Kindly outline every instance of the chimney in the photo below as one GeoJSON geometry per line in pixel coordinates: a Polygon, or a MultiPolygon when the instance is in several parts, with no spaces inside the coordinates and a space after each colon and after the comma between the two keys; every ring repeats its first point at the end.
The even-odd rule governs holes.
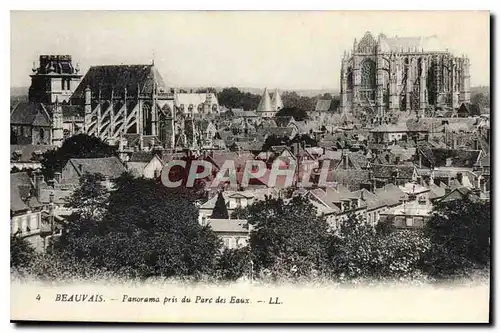
{"type": "Polygon", "coordinates": [[[62,179],[62,174],[59,172],[55,172],[54,175],[54,180],[58,183],[60,183],[62,179]]]}
{"type": "Polygon", "coordinates": [[[429,183],[429,185],[433,185],[434,183],[434,179],[435,175],[434,168],[432,168],[430,172],[429,183]]]}
{"type": "Polygon", "coordinates": [[[89,87],[87,86],[85,90],[84,97],[85,95],[85,114],[90,114],[91,112],[91,91],[89,87]]]}
{"type": "Polygon", "coordinates": [[[347,170],[348,168],[348,158],[347,153],[343,152],[342,159],[343,169],[347,170]]]}
{"type": "Polygon", "coordinates": [[[35,177],[35,188],[37,195],[38,198],[40,198],[40,196],[42,184],[44,180],[44,176],[41,174],[36,174],[35,177]]]}
{"type": "Polygon", "coordinates": [[[47,181],[47,185],[53,189],[54,189],[55,184],[55,180],[53,179],[47,181]]]}

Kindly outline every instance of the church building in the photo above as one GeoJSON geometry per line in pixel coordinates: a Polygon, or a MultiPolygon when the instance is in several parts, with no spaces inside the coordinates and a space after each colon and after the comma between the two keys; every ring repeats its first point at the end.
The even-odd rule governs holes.
{"type": "Polygon", "coordinates": [[[284,107],[282,100],[278,91],[278,89],[275,90],[271,98],[268,91],[266,87],[257,108],[256,112],[260,117],[265,118],[270,118],[274,117],[276,113],[284,107]]]}
{"type": "Polygon", "coordinates": [[[456,57],[444,47],[436,36],[424,37],[389,37],[380,33],[376,39],[370,32],[366,32],[361,41],[354,40],[352,50],[344,53],[341,64],[341,112],[377,116],[382,118],[399,111],[416,114],[421,117],[436,109],[458,109],[461,104],[470,102],[470,90],[469,59],[464,56],[456,57]]]}

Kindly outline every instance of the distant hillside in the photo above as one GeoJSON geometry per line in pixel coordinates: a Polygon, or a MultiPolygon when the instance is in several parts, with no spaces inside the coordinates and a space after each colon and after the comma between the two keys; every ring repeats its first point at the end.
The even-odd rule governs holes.
{"type": "MultiPolygon", "coordinates": [[[[296,92],[298,95],[306,97],[313,97],[327,93],[334,95],[338,95],[340,91],[333,89],[282,89],[278,87],[279,91],[282,93],[286,91],[292,92],[296,92]]],[[[241,87],[237,87],[241,92],[248,93],[246,92],[257,95],[261,95],[264,90],[263,88],[241,87]]],[[[177,89],[181,89],[185,91],[191,92],[195,92],[199,89],[204,89],[209,87],[174,87],[177,89]]],[[[230,88],[230,86],[226,87],[212,87],[218,92],[222,91],[225,88],[230,88]]],[[[274,87],[270,87],[267,89],[271,92],[276,88],[274,87]]]]}
{"type": "Polygon", "coordinates": [[[28,95],[29,87],[11,87],[10,90],[10,96],[13,97],[17,97],[22,96],[20,97],[26,96],[28,95]]]}
{"type": "Polygon", "coordinates": [[[483,93],[485,95],[490,94],[490,87],[488,86],[478,86],[474,87],[471,87],[471,94],[483,93]]]}

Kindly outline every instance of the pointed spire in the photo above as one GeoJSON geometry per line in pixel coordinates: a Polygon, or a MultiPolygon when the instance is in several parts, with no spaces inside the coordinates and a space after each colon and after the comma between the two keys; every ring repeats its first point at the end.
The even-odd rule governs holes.
{"type": "Polygon", "coordinates": [[[278,111],[284,107],[282,100],[279,94],[278,89],[275,89],[271,102],[271,106],[273,110],[274,111],[278,111]]]}
{"type": "Polygon", "coordinates": [[[272,111],[272,107],[270,97],[267,89],[266,87],[259,103],[258,108],[257,106],[257,111],[272,111]]]}

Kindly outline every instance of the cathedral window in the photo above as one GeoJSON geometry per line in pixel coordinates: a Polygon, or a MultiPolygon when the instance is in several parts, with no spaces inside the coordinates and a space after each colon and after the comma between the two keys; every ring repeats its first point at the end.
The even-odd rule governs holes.
{"type": "Polygon", "coordinates": [[[374,89],[376,85],[376,66],[374,61],[370,59],[367,59],[363,61],[361,68],[361,87],[363,88],[370,89],[374,89]]]}

